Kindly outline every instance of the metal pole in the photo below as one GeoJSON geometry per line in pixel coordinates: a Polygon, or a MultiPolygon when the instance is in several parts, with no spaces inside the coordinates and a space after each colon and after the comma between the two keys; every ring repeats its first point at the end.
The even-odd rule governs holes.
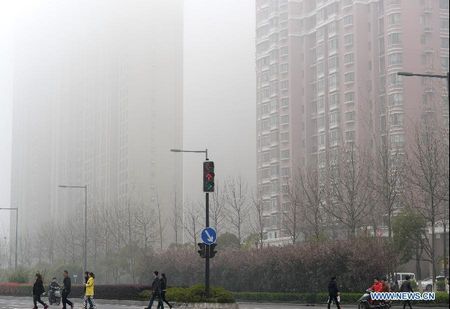
{"type": "Polygon", "coordinates": [[[15,235],[15,270],[17,270],[18,254],[18,224],[19,220],[18,219],[19,215],[19,211],[17,207],[16,210],[16,218],[15,235]]]}
{"type": "Polygon", "coordinates": [[[85,200],[84,219],[84,270],[86,273],[87,269],[87,185],[84,186],[85,200]]]}
{"type": "MultiPolygon", "coordinates": [[[[207,246],[208,250],[206,255],[205,264],[205,291],[206,297],[209,297],[210,293],[210,266],[209,249],[210,249],[209,245],[207,246]]],[[[206,192],[205,200],[206,216],[206,228],[210,227],[209,226],[209,194],[210,193],[206,192]]]]}

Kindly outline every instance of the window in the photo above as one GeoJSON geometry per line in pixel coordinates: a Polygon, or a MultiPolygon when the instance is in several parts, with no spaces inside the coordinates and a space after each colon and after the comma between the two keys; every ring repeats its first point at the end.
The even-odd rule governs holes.
{"type": "Polygon", "coordinates": [[[329,87],[330,91],[332,89],[336,89],[337,85],[337,77],[336,73],[332,73],[334,74],[330,74],[328,81],[329,83],[329,87]]]}
{"type": "Polygon", "coordinates": [[[392,46],[399,45],[401,43],[400,34],[401,33],[392,33],[388,35],[388,46],[392,46]]]}
{"type": "Polygon", "coordinates": [[[345,120],[348,121],[354,121],[355,119],[355,111],[350,111],[352,112],[346,112],[345,115],[345,120]]]}
{"type": "Polygon", "coordinates": [[[441,66],[443,71],[448,71],[449,67],[449,58],[444,56],[445,57],[441,57],[441,66]]]}
{"type": "Polygon", "coordinates": [[[395,126],[402,126],[403,124],[403,114],[399,113],[395,113],[390,115],[390,125],[395,126]]]}
{"type": "Polygon", "coordinates": [[[281,101],[281,106],[285,107],[289,105],[289,99],[287,98],[282,98],[281,101]]]}
{"type": "Polygon", "coordinates": [[[322,27],[318,29],[317,28],[316,37],[317,42],[319,42],[324,40],[325,33],[325,29],[326,28],[322,27]]]}
{"type": "Polygon", "coordinates": [[[338,64],[338,60],[337,56],[331,56],[330,58],[329,56],[328,63],[328,70],[331,71],[335,71],[337,68],[338,64]]]}
{"type": "Polygon", "coordinates": [[[440,26],[441,30],[448,30],[449,28],[449,19],[447,18],[440,18],[440,26]]]}
{"type": "Polygon", "coordinates": [[[402,80],[401,76],[400,76],[396,73],[392,73],[388,75],[389,86],[396,87],[398,87],[402,85],[402,80]]]}
{"type": "Polygon", "coordinates": [[[336,33],[336,30],[337,26],[335,22],[331,22],[333,23],[328,24],[328,35],[330,36],[336,33]]]}
{"type": "Polygon", "coordinates": [[[339,105],[339,98],[338,93],[335,92],[335,93],[330,94],[329,99],[329,107],[330,109],[335,107],[339,105]]]}
{"type": "Polygon", "coordinates": [[[345,140],[348,141],[354,141],[355,139],[355,131],[348,131],[346,132],[345,133],[345,140]]]}
{"type": "Polygon", "coordinates": [[[280,53],[282,55],[287,55],[288,53],[288,47],[286,46],[282,47],[281,46],[280,53]]]}
{"type": "Polygon", "coordinates": [[[344,75],[344,82],[354,82],[355,78],[355,76],[354,72],[349,72],[345,74],[344,75]]]}
{"type": "Polygon", "coordinates": [[[324,78],[320,78],[317,83],[317,93],[323,93],[325,88],[325,82],[324,78]]]}
{"type": "Polygon", "coordinates": [[[449,38],[441,38],[441,48],[447,48],[448,50],[449,46],[449,38]]]}
{"type": "Polygon", "coordinates": [[[388,55],[388,65],[397,65],[402,64],[402,54],[400,53],[396,53],[388,55]]]}
{"type": "Polygon", "coordinates": [[[282,167],[284,168],[281,168],[281,176],[284,177],[289,177],[290,175],[290,168],[286,167],[282,167]]]}
{"type": "Polygon", "coordinates": [[[330,113],[329,118],[329,124],[330,126],[334,126],[338,125],[339,119],[339,115],[337,111],[333,111],[335,112],[330,113]]]}
{"type": "Polygon", "coordinates": [[[278,123],[279,119],[277,115],[273,115],[273,117],[272,115],[270,119],[271,123],[271,127],[274,128],[272,127],[277,127],[278,125],[278,123]]]}
{"type": "Polygon", "coordinates": [[[348,92],[344,94],[344,101],[345,103],[354,102],[354,92],[348,92]]]}
{"type": "Polygon", "coordinates": [[[266,130],[270,130],[270,119],[266,119],[262,120],[261,124],[261,128],[263,131],[266,130]]]}
{"type": "Polygon", "coordinates": [[[270,178],[270,168],[263,168],[265,169],[261,169],[261,177],[263,180],[266,179],[270,178]]]}
{"type": "Polygon", "coordinates": [[[439,8],[441,9],[445,9],[448,10],[449,8],[449,0],[440,0],[439,4],[439,8]]]}
{"type": "Polygon", "coordinates": [[[320,147],[324,147],[325,145],[325,134],[323,133],[319,135],[318,138],[318,144],[320,147]]]}
{"type": "Polygon", "coordinates": [[[336,129],[330,131],[330,145],[332,146],[337,144],[339,137],[339,131],[336,129]]]}
{"type": "Polygon", "coordinates": [[[397,106],[402,105],[403,99],[402,94],[400,93],[389,94],[389,106],[397,106]]]}
{"type": "Polygon", "coordinates": [[[290,155],[290,151],[288,149],[286,150],[282,150],[281,153],[281,159],[289,159],[290,155]]]}
{"type": "Polygon", "coordinates": [[[400,13],[394,13],[389,15],[388,14],[388,19],[389,25],[399,25],[400,23],[400,13]]]}
{"type": "Polygon", "coordinates": [[[345,54],[344,57],[344,64],[353,64],[354,62],[354,54],[352,53],[347,53],[349,54],[345,54]]]}
{"type": "Polygon", "coordinates": [[[318,118],[317,121],[317,126],[319,131],[324,130],[325,128],[325,120],[324,116],[322,116],[318,118]]]}
{"type": "Polygon", "coordinates": [[[270,158],[273,160],[278,160],[279,158],[279,152],[278,148],[273,148],[275,149],[271,149],[270,152],[270,158]]]}
{"type": "Polygon", "coordinates": [[[328,50],[329,54],[331,52],[335,52],[337,49],[338,45],[338,41],[337,37],[335,37],[331,38],[328,42],[328,50]]]}
{"type": "Polygon", "coordinates": [[[282,142],[286,142],[289,141],[289,134],[288,132],[284,132],[280,134],[280,138],[282,142]]]}
{"type": "Polygon", "coordinates": [[[404,138],[403,134],[397,134],[395,135],[391,135],[390,140],[392,146],[395,147],[402,147],[404,144],[404,138]]]}
{"type": "Polygon", "coordinates": [[[288,80],[284,80],[280,82],[280,89],[288,89],[288,80]]]}
{"type": "Polygon", "coordinates": [[[316,54],[317,59],[322,59],[324,56],[324,45],[322,44],[318,46],[317,45],[316,54]]]}
{"type": "Polygon", "coordinates": [[[270,151],[266,151],[262,153],[261,158],[262,162],[264,163],[268,163],[270,160],[270,151]]]}
{"type": "Polygon", "coordinates": [[[279,165],[273,165],[275,166],[271,166],[270,169],[270,173],[272,177],[278,177],[279,175],[279,165]]]}
{"type": "Polygon", "coordinates": [[[344,17],[343,20],[343,25],[346,26],[351,26],[353,23],[353,17],[352,15],[348,15],[344,17]]]}
{"type": "Polygon", "coordinates": [[[346,34],[344,37],[344,45],[348,47],[354,46],[353,45],[353,34],[346,34]]]}
{"type": "Polygon", "coordinates": [[[280,124],[288,124],[289,122],[289,115],[284,115],[280,117],[282,118],[281,119],[280,124]]]}
{"type": "Polygon", "coordinates": [[[324,75],[324,63],[325,62],[321,61],[319,63],[318,61],[316,68],[317,72],[317,76],[320,77],[324,75]]]}
{"type": "Polygon", "coordinates": [[[319,96],[317,102],[317,109],[319,113],[324,111],[325,107],[325,98],[322,94],[322,96],[319,96]]]}
{"type": "Polygon", "coordinates": [[[279,137],[278,131],[274,131],[276,132],[272,132],[270,136],[270,140],[271,144],[275,144],[278,143],[279,137]]]}

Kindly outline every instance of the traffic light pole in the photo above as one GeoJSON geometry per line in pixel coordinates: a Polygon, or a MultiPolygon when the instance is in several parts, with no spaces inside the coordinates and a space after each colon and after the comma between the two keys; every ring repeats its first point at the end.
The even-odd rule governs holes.
{"type": "MultiPolygon", "coordinates": [[[[209,297],[210,293],[210,257],[209,252],[207,252],[205,260],[205,291],[206,297],[209,297]]],[[[205,196],[206,222],[206,228],[210,227],[209,226],[209,193],[207,192],[206,191],[205,196]]]]}
{"type": "MultiPolygon", "coordinates": [[[[205,260],[205,293],[207,298],[209,297],[210,293],[210,261],[209,252],[207,252],[205,260]]],[[[209,192],[205,192],[205,220],[206,228],[209,228],[209,192]]],[[[205,158],[207,162],[209,160],[208,156],[208,152],[206,148],[205,153],[205,158]]]]}

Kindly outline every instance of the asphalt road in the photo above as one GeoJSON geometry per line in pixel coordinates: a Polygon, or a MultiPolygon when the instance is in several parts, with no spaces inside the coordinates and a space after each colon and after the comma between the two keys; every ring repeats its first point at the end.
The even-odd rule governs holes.
{"type": "MultiPolygon", "coordinates": [[[[310,306],[290,304],[269,304],[247,303],[239,303],[239,309],[292,309],[296,308],[301,309],[324,309],[327,307],[322,305],[314,306],[310,306]]],[[[8,297],[0,297],[0,309],[29,309],[33,308],[33,305],[31,297],[26,298],[8,297]]],[[[143,309],[146,304],[144,303],[128,302],[120,304],[113,304],[101,301],[97,301],[97,309],[122,309],[126,308],[131,309],[143,309]]],[[[75,303],[75,309],[82,309],[82,305],[80,299],[72,299],[75,303]]],[[[344,305],[343,309],[356,309],[356,306],[344,305]]],[[[429,306],[421,308],[432,309],[441,309],[444,307],[427,307],[429,306]]],[[[60,308],[63,306],[51,306],[52,309],[60,308]]],[[[395,308],[401,309],[401,306],[396,306],[395,308]]],[[[155,304],[153,308],[156,308],[155,304]]],[[[38,307],[42,309],[42,306],[38,307]]]]}

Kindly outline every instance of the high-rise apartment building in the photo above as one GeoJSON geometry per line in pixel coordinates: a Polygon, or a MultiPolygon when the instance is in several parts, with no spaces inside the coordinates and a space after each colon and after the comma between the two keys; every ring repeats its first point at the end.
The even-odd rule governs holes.
{"type": "Polygon", "coordinates": [[[257,85],[257,183],[264,210],[265,237],[268,243],[282,243],[290,240],[283,224],[286,205],[290,202],[284,187],[287,179],[300,169],[315,168],[320,182],[330,161],[337,156],[341,146],[351,143],[371,150],[383,140],[402,150],[412,137],[414,125],[427,111],[435,110],[448,125],[448,109],[446,84],[444,80],[424,79],[405,80],[396,74],[400,71],[442,74],[448,73],[449,45],[449,2],[445,0],[256,0],[256,63],[257,85]]]}
{"type": "MultiPolygon", "coordinates": [[[[17,26],[15,48],[12,175],[11,205],[20,209],[19,233],[24,236],[49,221],[81,214],[84,199],[83,190],[58,188],[59,185],[87,185],[89,209],[137,203],[150,207],[160,204],[164,222],[170,222],[175,211],[182,212],[182,157],[170,155],[169,149],[182,147],[182,85],[183,5],[181,0],[135,1],[131,4],[125,1],[68,1],[40,5],[17,26]]],[[[166,229],[165,244],[174,242],[173,229],[166,229]]]]}

